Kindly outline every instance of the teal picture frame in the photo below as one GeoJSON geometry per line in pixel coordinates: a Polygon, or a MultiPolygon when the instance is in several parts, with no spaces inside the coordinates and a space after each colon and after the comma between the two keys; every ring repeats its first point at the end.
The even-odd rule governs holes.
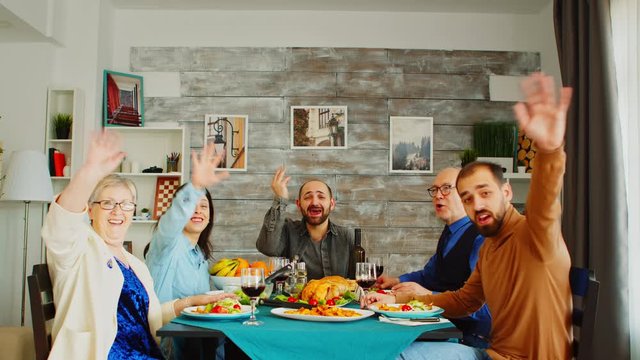
{"type": "Polygon", "coordinates": [[[103,75],[103,127],[144,127],[144,100],[143,77],[138,75],[124,73],[108,70],[104,70],[103,75]]]}

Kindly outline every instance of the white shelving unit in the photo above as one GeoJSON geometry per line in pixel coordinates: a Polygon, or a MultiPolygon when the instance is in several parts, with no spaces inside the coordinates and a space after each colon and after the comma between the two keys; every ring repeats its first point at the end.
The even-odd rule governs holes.
{"type": "MultiPolygon", "coordinates": [[[[183,127],[110,127],[109,130],[120,134],[123,140],[123,147],[127,155],[122,167],[131,168],[136,172],[122,171],[116,174],[129,178],[136,184],[137,192],[137,216],[144,207],[153,212],[154,206],[156,184],[158,177],[177,177],[183,184],[185,170],[189,168],[188,148],[183,127]],[[167,173],[166,157],[172,153],[180,153],[177,172],[167,173]],[[163,173],[143,173],[142,170],[154,167],[163,168],[163,173]]],[[[134,220],[127,237],[133,244],[133,254],[142,259],[142,253],[145,246],[150,240],[156,220],[134,220]]]]}
{"type": "MultiPolygon", "coordinates": [[[[81,93],[78,89],[72,88],[49,88],[47,96],[45,143],[44,151],[48,158],[49,154],[49,148],[54,148],[65,154],[66,165],[70,165],[70,175],[72,175],[79,164],[80,160],[76,153],[77,143],[76,139],[80,137],[82,133],[83,115],[83,109],[81,93]],[[53,117],[59,113],[64,113],[71,114],[73,119],[72,127],[69,135],[69,139],[58,139],[53,124],[53,117]]],[[[68,183],[70,176],[51,176],[54,193],[60,192],[68,183]]]]}
{"type": "Polygon", "coordinates": [[[513,197],[512,202],[517,203],[525,203],[529,189],[530,182],[532,173],[505,173],[503,176],[511,185],[513,192],[513,197]]]}

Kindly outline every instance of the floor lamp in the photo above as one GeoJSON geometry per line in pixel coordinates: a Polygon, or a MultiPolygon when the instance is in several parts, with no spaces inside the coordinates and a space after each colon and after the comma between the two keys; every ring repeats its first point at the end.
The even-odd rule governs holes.
{"type": "Polygon", "coordinates": [[[47,160],[44,153],[32,150],[13,151],[10,158],[4,183],[2,200],[9,201],[20,201],[24,202],[24,228],[23,251],[22,286],[21,319],[21,326],[24,326],[25,310],[27,251],[29,220],[29,204],[32,202],[40,202],[47,203],[52,201],[53,195],[52,185],[47,160]]]}

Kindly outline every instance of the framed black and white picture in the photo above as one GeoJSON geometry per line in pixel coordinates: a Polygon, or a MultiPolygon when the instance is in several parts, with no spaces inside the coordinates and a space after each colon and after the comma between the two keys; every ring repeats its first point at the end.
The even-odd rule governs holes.
{"type": "Polygon", "coordinates": [[[410,174],[433,173],[433,117],[406,117],[390,116],[390,140],[389,169],[390,173],[406,173],[410,174]]]}
{"type": "Polygon", "coordinates": [[[347,106],[291,106],[291,149],[347,149],[347,106]]]}
{"type": "Polygon", "coordinates": [[[230,171],[247,171],[248,127],[248,115],[206,114],[205,119],[204,143],[214,143],[217,154],[224,153],[223,159],[218,168],[230,171]]]}

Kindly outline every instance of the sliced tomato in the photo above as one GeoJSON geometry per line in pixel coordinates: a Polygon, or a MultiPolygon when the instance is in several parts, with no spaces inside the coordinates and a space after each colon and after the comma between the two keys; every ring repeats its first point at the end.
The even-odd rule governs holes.
{"type": "Polygon", "coordinates": [[[386,291],[382,289],[378,289],[376,292],[381,294],[385,294],[387,293],[386,291]]]}
{"type": "Polygon", "coordinates": [[[315,299],[311,299],[308,301],[309,305],[313,306],[317,306],[318,305],[318,301],[315,299]]]}
{"type": "Polygon", "coordinates": [[[293,303],[297,302],[298,300],[294,297],[290,296],[287,300],[288,302],[293,303]]]}
{"type": "Polygon", "coordinates": [[[214,307],[213,308],[211,311],[213,313],[222,313],[226,312],[226,309],[219,305],[218,305],[214,307]]]}
{"type": "Polygon", "coordinates": [[[235,309],[241,310],[239,309],[241,309],[241,305],[237,304],[234,304],[233,307],[235,309]]]}
{"type": "Polygon", "coordinates": [[[331,306],[335,306],[335,301],[332,299],[330,299],[326,301],[326,305],[331,306]]]}
{"type": "Polygon", "coordinates": [[[404,304],[403,306],[402,304],[401,310],[404,311],[411,311],[413,310],[411,306],[406,304],[404,304]]]}

